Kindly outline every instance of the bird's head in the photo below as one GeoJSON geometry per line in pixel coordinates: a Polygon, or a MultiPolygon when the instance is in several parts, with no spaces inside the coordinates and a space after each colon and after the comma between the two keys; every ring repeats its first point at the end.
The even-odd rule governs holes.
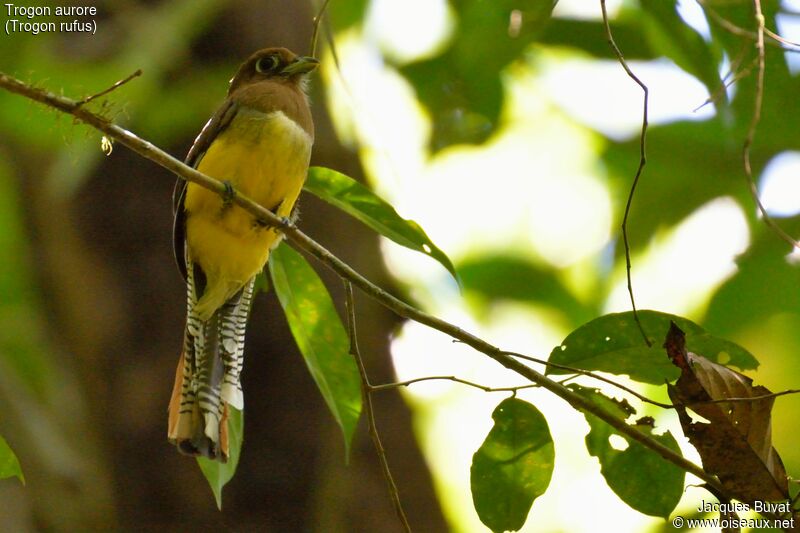
{"type": "Polygon", "coordinates": [[[305,76],[312,71],[319,65],[319,61],[313,57],[299,56],[287,49],[278,47],[259,50],[250,56],[240,67],[231,81],[229,94],[233,93],[237,88],[247,84],[268,81],[292,85],[302,88],[305,76]]]}

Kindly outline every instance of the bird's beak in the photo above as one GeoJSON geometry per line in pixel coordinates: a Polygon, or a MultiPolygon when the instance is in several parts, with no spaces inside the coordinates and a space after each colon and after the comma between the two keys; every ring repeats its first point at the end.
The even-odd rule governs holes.
{"type": "Polygon", "coordinates": [[[298,74],[306,74],[316,69],[319,64],[319,60],[315,58],[307,56],[303,56],[296,59],[282,70],[281,74],[285,76],[290,76],[298,74]]]}

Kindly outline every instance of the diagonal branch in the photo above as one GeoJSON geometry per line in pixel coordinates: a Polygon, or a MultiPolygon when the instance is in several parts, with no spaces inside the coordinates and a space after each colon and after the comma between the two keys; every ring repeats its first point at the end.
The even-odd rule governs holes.
{"type": "Polygon", "coordinates": [[[469,346],[559,397],[581,412],[593,414],[620,432],[655,452],[668,461],[699,478],[722,494],[728,494],[716,477],[707,473],[699,466],[687,460],[679,454],[650,438],[618,417],[570,390],[560,383],[525,365],[492,344],[456,326],[416,308],[395,297],[372,283],[322,246],[303,233],[290,221],[278,217],[270,211],[234,190],[233,194],[222,182],[207,176],[190,167],[133,133],[89,111],[73,100],[42,89],[32,87],[17,79],[0,72],[0,87],[72,115],[80,121],[90,125],[145,158],[154,162],[180,177],[226,197],[265,224],[279,228],[293,246],[308,253],[374,300],[400,316],[431,327],[469,346]]]}

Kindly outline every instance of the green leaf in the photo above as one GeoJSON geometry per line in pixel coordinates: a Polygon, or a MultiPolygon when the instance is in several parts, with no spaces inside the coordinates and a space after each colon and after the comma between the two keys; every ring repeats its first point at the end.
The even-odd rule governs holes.
{"type": "Polygon", "coordinates": [[[243,437],[243,412],[228,405],[229,457],[227,462],[223,463],[203,457],[197,457],[198,464],[203,474],[206,478],[214,495],[218,509],[222,511],[222,489],[234,476],[239,461],[243,437]]]}
{"type": "MultiPolygon", "coordinates": [[[[592,371],[603,371],[618,375],[625,374],[638,381],[655,384],[660,384],[677,379],[680,372],[669,360],[661,347],[672,320],[685,332],[688,350],[724,365],[732,365],[742,369],[756,369],[758,361],[745,349],[733,342],[712,336],[695,323],[685,318],[650,310],[640,310],[637,315],[652,345],[647,347],[631,312],[617,313],[602,316],[583,325],[571,333],[551,352],[549,362],[592,371]]],[[[570,371],[549,367],[546,374],[566,374],[570,371]]]]}
{"type": "Polygon", "coordinates": [[[492,415],[495,424],[480,447],[473,456],[471,471],[471,487],[474,506],[482,522],[495,532],[519,530],[524,524],[534,500],[545,492],[549,484],[554,466],[554,445],[546,420],[536,407],[516,398],[509,398],[499,404],[492,415]]]}
{"type": "Polygon", "coordinates": [[[310,371],[325,401],[343,432],[346,452],[348,456],[351,442],[362,408],[360,376],[354,359],[349,352],[349,338],[326,288],[313,269],[301,255],[287,246],[283,245],[273,250],[268,264],[274,288],[285,313],[292,333],[310,371]]]}
{"type": "Polygon", "coordinates": [[[316,196],[347,213],[382,235],[403,246],[430,256],[447,269],[455,279],[459,281],[455,268],[447,255],[432,242],[424,231],[416,222],[402,218],[392,206],[361,184],[346,175],[324,167],[311,167],[304,188],[316,196]]]}
{"type": "Polygon", "coordinates": [[[25,480],[18,460],[14,453],[3,437],[0,435],[0,479],[16,476],[25,485],[25,480]]]}
{"type": "MultiPolygon", "coordinates": [[[[610,488],[629,506],[647,515],[667,518],[677,505],[683,493],[685,473],[682,469],[664,459],[655,452],[627,436],[620,433],[605,422],[593,415],[584,413],[591,429],[585,439],[587,450],[599,460],[602,474],[610,488]],[[614,434],[626,440],[627,446],[624,450],[615,449],[610,440],[614,434]]],[[[601,394],[597,390],[569,384],[570,389],[610,412],[628,416],[631,408],[601,394]]],[[[676,440],[669,431],[661,435],[654,434],[652,426],[642,423],[635,428],[680,455],[680,449],[676,440]]]]}

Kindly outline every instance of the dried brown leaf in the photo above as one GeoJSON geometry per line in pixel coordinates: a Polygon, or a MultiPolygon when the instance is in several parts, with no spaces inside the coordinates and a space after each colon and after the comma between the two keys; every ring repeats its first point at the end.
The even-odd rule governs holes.
{"type": "Polygon", "coordinates": [[[786,500],[789,496],[787,475],[780,458],[771,441],[771,411],[775,397],[758,398],[772,393],[763,386],[754,386],[750,378],[696,354],[686,351],[684,334],[673,322],[664,345],[671,360],[682,372],[675,386],[668,385],[669,395],[677,410],[684,433],[699,452],[706,471],[717,476],[732,496],[744,502],[786,500]],[[694,422],[686,411],[687,406],[709,422],[694,422]],[[729,398],[755,398],[749,401],[713,402],[729,398]]]}

